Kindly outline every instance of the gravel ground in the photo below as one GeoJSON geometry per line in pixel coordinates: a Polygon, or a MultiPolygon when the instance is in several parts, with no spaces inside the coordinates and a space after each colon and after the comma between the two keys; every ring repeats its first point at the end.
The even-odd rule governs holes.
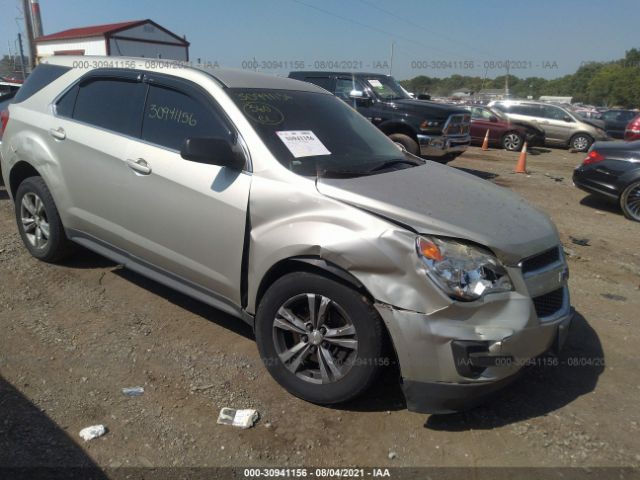
{"type": "Polygon", "coordinates": [[[250,328],[238,321],[83,250],[62,266],[40,263],[28,255],[17,234],[12,208],[5,191],[0,188],[0,466],[63,466],[136,467],[267,466],[517,466],[556,467],[639,466],[640,460],[639,421],[640,376],[637,369],[638,315],[640,308],[640,252],[637,247],[640,224],[628,222],[614,206],[590,197],[571,185],[571,172],[584,156],[563,150],[539,150],[527,158],[531,175],[512,175],[518,154],[495,150],[483,152],[475,147],[450,164],[517,192],[553,217],[570,257],[572,303],[578,312],[559,365],[535,366],[488,405],[457,415],[431,416],[407,412],[395,378],[389,376],[360,400],[334,409],[311,405],[289,395],[272,380],[261,365],[250,328]],[[242,430],[215,424],[222,406],[259,409],[261,417],[254,429],[242,430]],[[77,434],[83,427],[105,423],[108,434],[86,443],[77,434]],[[144,386],[144,396],[124,397],[122,387],[144,386]],[[588,239],[589,246],[575,245],[570,238],[588,239]]]}

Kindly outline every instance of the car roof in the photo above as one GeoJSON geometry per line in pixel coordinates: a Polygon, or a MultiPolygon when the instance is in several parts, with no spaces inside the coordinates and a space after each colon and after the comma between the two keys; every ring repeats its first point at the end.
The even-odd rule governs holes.
{"type": "Polygon", "coordinates": [[[315,77],[322,76],[336,76],[373,77],[390,77],[390,75],[383,74],[379,73],[355,72],[329,71],[317,71],[294,71],[290,72],[289,76],[311,76],[315,77]]]}
{"type": "Polygon", "coordinates": [[[243,70],[204,66],[176,60],[129,57],[83,56],[52,56],[43,59],[41,63],[72,67],[79,62],[99,63],[103,61],[105,68],[109,68],[109,62],[121,65],[127,62],[134,62],[135,66],[130,68],[148,71],[159,72],[176,71],[178,66],[203,72],[212,77],[225,87],[230,88],[249,88],[272,89],[293,90],[329,94],[326,90],[310,83],[269,74],[243,70]]]}

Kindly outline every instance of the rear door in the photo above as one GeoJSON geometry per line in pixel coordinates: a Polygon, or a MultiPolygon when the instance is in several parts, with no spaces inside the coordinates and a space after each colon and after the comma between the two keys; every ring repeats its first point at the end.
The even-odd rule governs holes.
{"type": "Polygon", "coordinates": [[[248,172],[183,160],[179,151],[186,137],[223,137],[231,140],[239,134],[220,108],[208,94],[192,83],[163,75],[145,75],[144,81],[149,87],[143,117],[140,140],[129,142],[126,157],[129,166],[126,196],[127,211],[125,228],[131,233],[131,253],[160,269],[171,272],[178,280],[204,287],[240,305],[240,279],[251,177],[248,172]]]}
{"type": "Polygon", "coordinates": [[[126,191],[130,172],[124,161],[129,140],[138,136],[142,117],[146,88],[139,73],[120,70],[92,72],[60,97],[55,106],[55,116],[51,118],[49,128],[51,147],[58,154],[66,200],[63,204],[65,226],[99,238],[112,245],[125,249],[129,246],[127,233],[123,229],[129,205],[126,200],[126,191]]]}

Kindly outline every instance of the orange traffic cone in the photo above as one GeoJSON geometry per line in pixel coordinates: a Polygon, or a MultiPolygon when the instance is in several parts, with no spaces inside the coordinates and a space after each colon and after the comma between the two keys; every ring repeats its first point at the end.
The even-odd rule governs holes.
{"type": "Polygon", "coordinates": [[[525,142],[523,146],[522,150],[519,156],[518,162],[515,170],[514,173],[529,173],[526,169],[527,147],[527,142],[525,142]]]}
{"type": "Polygon", "coordinates": [[[481,147],[483,151],[487,151],[489,146],[489,135],[490,131],[491,130],[487,129],[482,145],[482,147],[481,147]]]}

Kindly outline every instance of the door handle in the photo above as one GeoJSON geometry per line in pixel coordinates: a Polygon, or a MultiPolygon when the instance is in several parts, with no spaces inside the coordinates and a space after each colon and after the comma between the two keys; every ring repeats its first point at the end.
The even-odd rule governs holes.
{"type": "Polygon", "coordinates": [[[52,129],[54,128],[49,129],[49,133],[55,138],[59,140],[64,140],[66,137],[66,133],[62,127],[58,127],[57,129],[52,129]]]}
{"type": "Polygon", "coordinates": [[[129,159],[126,160],[127,165],[133,170],[141,174],[146,175],[150,174],[152,172],[151,168],[145,160],[141,158],[135,160],[129,159]]]}

